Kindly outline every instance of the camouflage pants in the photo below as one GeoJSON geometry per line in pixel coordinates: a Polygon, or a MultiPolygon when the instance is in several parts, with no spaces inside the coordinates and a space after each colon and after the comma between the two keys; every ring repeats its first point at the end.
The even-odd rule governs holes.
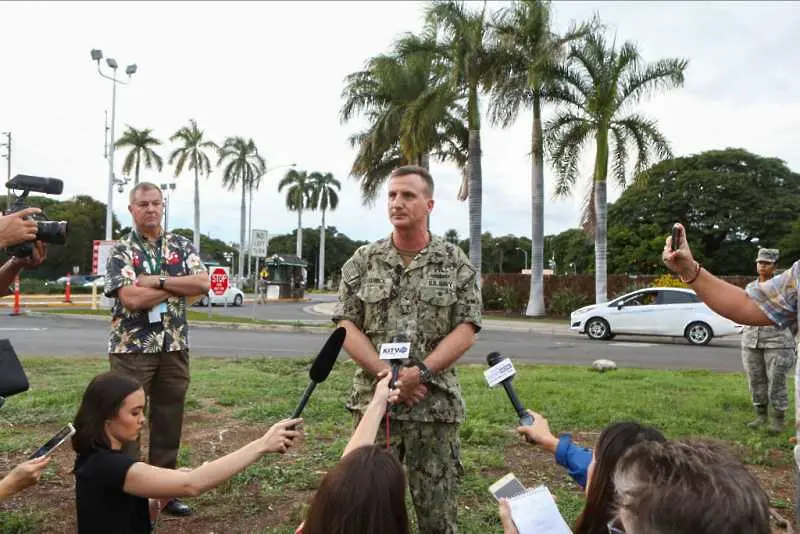
{"type": "Polygon", "coordinates": [[[787,377],[795,361],[795,352],[793,348],[760,349],[742,348],[742,359],[748,382],[753,404],[766,407],[770,403],[776,411],[786,411],[788,407],[787,377]]]}
{"type": "MultiPolygon", "coordinates": [[[[458,488],[463,469],[460,458],[459,424],[449,423],[431,423],[390,420],[390,445],[394,453],[405,466],[409,485],[416,514],[419,534],[457,534],[457,506],[458,488]]],[[[386,438],[385,419],[378,432],[379,443],[386,438]]],[[[361,417],[359,413],[354,413],[356,427],[361,417]]]]}

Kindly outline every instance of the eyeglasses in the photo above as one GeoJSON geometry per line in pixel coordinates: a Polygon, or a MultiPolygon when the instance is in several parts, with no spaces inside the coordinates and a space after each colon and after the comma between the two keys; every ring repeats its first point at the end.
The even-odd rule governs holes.
{"type": "Polygon", "coordinates": [[[607,525],[608,533],[611,534],[627,534],[621,529],[616,526],[617,522],[616,518],[608,522],[607,525]]]}

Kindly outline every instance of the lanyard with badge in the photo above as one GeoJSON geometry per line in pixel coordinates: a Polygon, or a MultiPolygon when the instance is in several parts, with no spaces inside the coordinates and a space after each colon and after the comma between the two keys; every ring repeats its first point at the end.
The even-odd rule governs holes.
{"type": "MultiPolygon", "coordinates": [[[[166,236],[162,234],[162,247],[157,247],[155,262],[148,252],[147,248],[141,240],[136,232],[133,232],[133,236],[140,248],[150,269],[149,274],[154,275],[161,274],[162,266],[162,250],[163,246],[166,242],[166,236]]],[[[148,310],[148,318],[150,323],[158,323],[162,321],[162,314],[167,312],[167,306],[166,302],[162,302],[148,310]]]]}

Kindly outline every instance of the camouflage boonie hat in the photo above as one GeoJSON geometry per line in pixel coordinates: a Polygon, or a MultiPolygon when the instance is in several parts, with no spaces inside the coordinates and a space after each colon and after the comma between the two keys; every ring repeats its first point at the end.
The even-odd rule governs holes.
{"type": "Polygon", "coordinates": [[[779,256],[779,249],[760,248],[757,255],[756,262],[766,262],[777,263],[779,256]]]}

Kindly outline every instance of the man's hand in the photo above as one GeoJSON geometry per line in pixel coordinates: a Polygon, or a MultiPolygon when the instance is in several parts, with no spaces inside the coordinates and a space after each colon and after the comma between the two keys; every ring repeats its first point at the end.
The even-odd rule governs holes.
{"type": "Polygon", "coordinates": [[[47,256],[47,245],[40,241],[35,241],[33,248],[33,252],[31,256],[22,258],[14,258],[14,262],[19,266],[26,269],[34,269],[41,265],[45,260],[47,256]]]}
{"type": "Polygon", "coordinates": [[[420,402],[428,394],[428,389],[425,385],[420,383],[420,370],[416,367],[403,367],[399,369],[398,378],[399,392],[398,401],[403,403],[409,407],[413,406],[420,402]]]}
{"type": "Polygon", "coordinates": [[[0,216],[0,245],[4,248],[18,244],[31,241],[36,238],[37,230],[37,222],[26,218],[30,216],[41,212],[40,208],[30,207],[11,214],[0,216]]]}

